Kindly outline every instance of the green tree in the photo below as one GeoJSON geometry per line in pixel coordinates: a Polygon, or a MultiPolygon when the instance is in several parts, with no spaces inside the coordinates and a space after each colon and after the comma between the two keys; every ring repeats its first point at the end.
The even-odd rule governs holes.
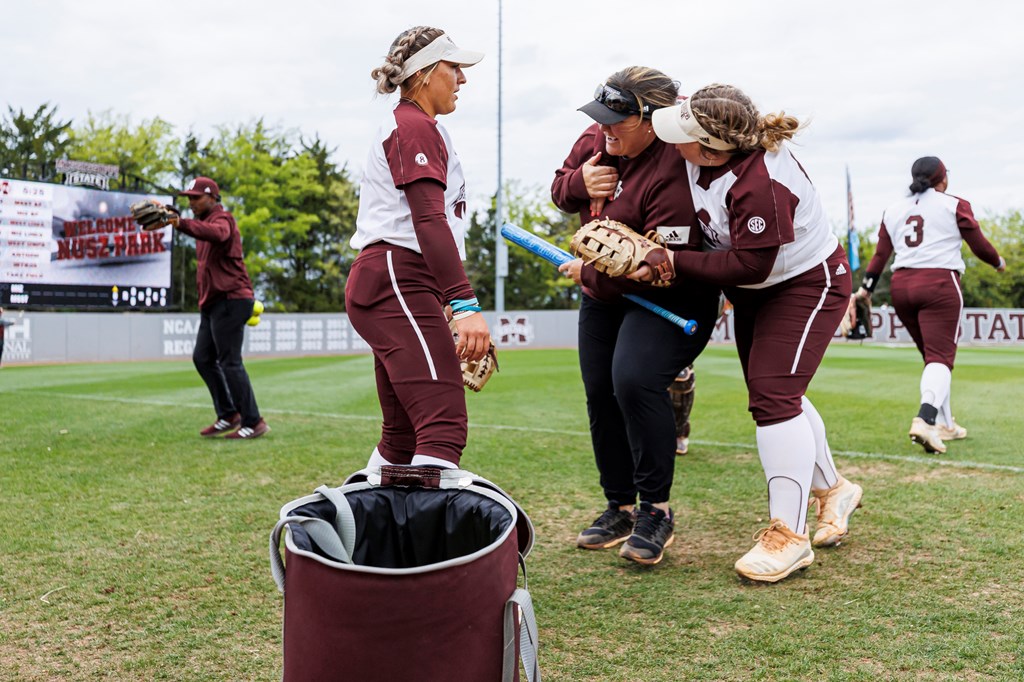
{"type": "Polygon", "coordinates": [[[990,217],[979,220],[983,232],[1007,263],[1006,271],[1000,273],[976,257],[965,244],[962,248],[966,269],[962,279],[964,305],[968,307],[998,307],[1017,308],[1024,307],[1024,253],[1024,217],[1018,209],[1003,215],[990,217]]]}
{"type": "MultiPolygon", "coordinates": [[[[509,270],[505,283],[505,309],[565,309],[578,307],[578,288],[570,281],[561,276],[554,265],[516,245],[509,244],[508,252],[509,270]]],[[[554,207],[544,190],[537,188],[525,188],[515,181],[509,181],[504,187],[507,221],[565,248],[575,229],[573,225],[574,217],[563,214],[554,207]]],[[[467,238],[467,260],[464,266],[483,309],[495,309],[495,204],[493,200],[491,206],[482,216],[479,212],[472,213],[467,238]]]]}
{"type": "Polygon", "coordinates": [[[48,103],[39,106],[33,115],[27,115],[22,108],[17,112],[9,105],[7,118],[0,120],[0,175],[35,181],[52,181],[56,174],[56,160],[66,157],[66,151],[70,143],[71,120],[61,121],[57,119],[57,107],[48,103]]]}
{"type": "Polygon", "coordinates": [[[173,135],[173,125],[159,118],[144,120],[138,125],[133,126],[128,116],[117,116],[107,111],[96,115],[90,113],[85,124],[72,130],[69,154],[76,160],[114,165],[119,168],[119,176],[111,181],[111,189],[140,192],[163,191],[176,184],[175,172],[176,152],[180,143],[173,135]]]}
{"type": "Polygon", "coordinates": [[[289,232],[282,237],[283,255],[280,268],[267,272],[267,286],[273,290],[282,309],[309,312],[335,312],[344,310],[344,286],[356,253],[349,245],[349,240],[354,233],[358,204],[357,188],[344,167],[340,168],[329,159],[333,153],[317,136],[310,142],[303,141],[300,155],[313,163],[315,170],[314,182],[324,191],[304,193],[297,208],[301,213],[316,216],[317,220],[304,232],[289,232]]]}
{"type": "Polygon", "coordinates": [[[293,133],[268,128],[261,119],[251,124],[220,128],[214,138],[206,145],[186,144],[181,165],[186,165],[197,174],[215,178],[222,191],[225,206],[234,214],[243,239],[247,267],[258,296],[273,310],[298,310],[298,304],[276,287],[294,273],[290,268],[293,261],[291,250],[296,242],[304,239],[310,230],[319,223],[320,217],[310,208],[325,202],[326,189],[320,182],[316,161],[310,154],[293,151],[293,133]]]}

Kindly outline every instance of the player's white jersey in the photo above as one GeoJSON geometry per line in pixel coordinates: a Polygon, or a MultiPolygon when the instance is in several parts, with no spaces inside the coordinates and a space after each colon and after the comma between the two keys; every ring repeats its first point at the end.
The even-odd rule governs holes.
{"type": "Polygon", "coordinates": [[[803,169],[789,150],[784,147],[777,152],[757,151],[730,161],[722,167],[698,167],[688,162],[687,166],[694,203],[704,236],[706,250],[745,250],[776,246],[780,249],[771,273],[764,282],[745,286],[749,288],[765,288],[801,274],[822,263],[838,247],[838,239],[832,232],[816,190],[803,169]]]}
{"type": "Polygon", "coordinates": [[[886,230],[890,237],[895,255],[892,269],[913,268],[934,268],[965,271],[965,264],[961,255],[962,238],[960,229],[979,229],[968,201],[929,188],[922,193],[909,196],[885,210],[880,228],[886,230]]]}
{"type": "Polygon", "coordinates": [[[403,187],[416,180],[430,178],[444,185],[445,213],[461,258],[465,260],[465,237],[468,225],[464,174],[448,133],[443,126],[412,103],[402,100],[384,120],[369,152],[360,186],[360,198],[355,233],[349,243],[356,250],[381,240],[422,253],[414,228],[409,206],[403,187]]]}

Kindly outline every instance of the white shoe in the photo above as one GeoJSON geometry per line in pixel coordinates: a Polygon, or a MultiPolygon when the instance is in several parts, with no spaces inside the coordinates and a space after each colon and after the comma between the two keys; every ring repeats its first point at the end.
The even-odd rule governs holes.
{"type": "Polygon", "coordinates": [[[939,436],[943,441],[966,439],[967,435],[967,429],[956,423],[955,418],[949,426],[943,424],[935,425],[939,436]]]}
{"type": "Polygon", "coordinates": [[[759,542],[746,554],[735,563],[735,569],[739,575],[750,580],[773,583],[781,580],[797,570],[805,568],[813,562],[814,556],[807,534],[800,535],[791,531],[781,519],[772,519],[769,526],[758,531],[753,538],[759,542]]]}
{"type": "Polygon", "coordinates": [[[861,486],[852,483],[840,476],[836,485],[828,489],[811,491],[814,498],[811,502],[816,505],[817,515],[817,526],[812,542],[813,547],[833,546],[838,545],[849,534],[848,523],[855,510],[860,507],[863,492],[861,486]]]}
{"type": "Polygon", "coordinates": [[[919,417],[913,417],[912,424],[909,432],[910,440],[923,446],[924,450],[928,453],[936,453],[943,454],[946,452],[946,448],[939,434],[937,426],[929,424],[919,417]]]}
{"type": "Polygon", "coordinates": [[[682,456],[687,454],[688,450],[688,444],[689,440],[688,437],[681,437],[677,439],[676,455],[682,456]]]}

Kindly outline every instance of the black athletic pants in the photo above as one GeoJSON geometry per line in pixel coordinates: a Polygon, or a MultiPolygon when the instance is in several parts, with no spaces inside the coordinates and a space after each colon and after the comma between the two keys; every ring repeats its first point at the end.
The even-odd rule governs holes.
{"type": "Polygon", "coordinates": [[[240,413],[243,427],[254,427],[261,418],[249,378],[242,361],[242,350],[246,323],[253,311],[254,299],[225,299],[206,306],[200,313],[200,325],[193,354],[193,361],[200,375],[209,389],[218,418],[229,419],[235,412],[240,413]]]}
{"type": "Polygon", "coordinates": [[[692,364],[706,345],[717,320],[718,290],[689,290],[685,295],[656,292],[644,297],[685,318],[697,320],[698,330],[689,337],[678,326],[627,300],[607,304],[584,294],[579,315],[579,358],[586,395],[593,447],[601,485],[610,504],[634,504],[638,495],[643,502],[656,503],[669,501],[674,472],[676,443],[673,408],[667,389],[681,370],[692,364]]]}

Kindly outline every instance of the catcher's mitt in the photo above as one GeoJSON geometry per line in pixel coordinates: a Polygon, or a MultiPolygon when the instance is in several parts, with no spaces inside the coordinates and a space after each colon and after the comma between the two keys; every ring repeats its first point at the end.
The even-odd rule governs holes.
{"type": "Polygon", "coordinates": [[[148,231],[158,229],[170,223],[172,217],[179,215],[177,210],[173,206],[167,205],[161,205],[148,200],[132,203],[130,209],[134,220],[140,224],[143,230],[148,231]]]}
{"type": "Polygon", "coordinates": [[[656,278],[653,284],[667,287],[674,274],[671,253],[658,243],[642,236],[624,224],[610,219],[590,221],[576,232],[570,244],[570,251],[588,264],[593,263],[596,269],[611,277],[617,277],[633,273],[644,263],[654,271],[656,278]]]}
{"type": "MultiPolygon", "coordinates": [[[[487,352],[479,361],[472,361],[460,360],[464,386],[475,392],[480,392],[491,376],[498,368],[495,346],[492,339],[487,352]]],[[[458,342],[458,334],[454,319],[450,315],[449,310],[446,308],[446,317],[454,340],[458,342]]]]}

